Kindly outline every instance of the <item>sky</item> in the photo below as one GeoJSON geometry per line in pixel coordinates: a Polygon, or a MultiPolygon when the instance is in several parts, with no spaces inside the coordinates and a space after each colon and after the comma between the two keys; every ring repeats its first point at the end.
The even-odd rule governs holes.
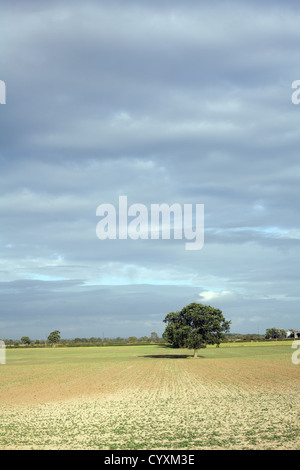
{"type": "Polygon", "coordinates": [[[62,338],[150,336],[151,332],[163,333],[165,316],[195,301],[221,309],[225,318],[231,321],[231,333],[265,333],[266,328],[300,329],[299,253],[300,107],[292,102],[292,81],[299,80],[300,12],[295,1],[243,1],[115,0],[80,1],[2,0],[0,8],[0,79],[6,84],[6,103],[0,106],[0,337],[18,339],[25,335],[33,339],[45,339],[51,331],[59,329],[62,338]],[[186,250],[184,239],[99,239],[95,230],[100,219],[96,213],[99,205],[110,204],[118,210],[119,196],[127,196],[128,205],[141,204],[148,208],[153,204],[204,205],[204,244],[200,250],[186,250]]]}

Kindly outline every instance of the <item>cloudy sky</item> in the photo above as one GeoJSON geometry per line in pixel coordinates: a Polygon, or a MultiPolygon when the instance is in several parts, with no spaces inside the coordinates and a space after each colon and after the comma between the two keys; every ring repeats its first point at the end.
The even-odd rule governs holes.
{"type": "Polygon", "coordinates": [[[292,82],[299,79],[300,14],[295,1],[224,1],[134,0],[42,1],[2,0],[0,8],[0,79],[6,83],[6,104],[0,107],[0,337],[17,339],[24,335],[44,339],[54,329],[59,329],[63,338],[99,336],[121,337],[150,335],[153,330],[162,335],[165,315],[194,301],[221,308],[225,317],[232,321],[231,332],[263,334],[268,327],[300,328],[299,258],[300,107],[291,102],[292,82]],[[101,240],[96,236],[97,206],[106,203],[117,207],[120,195],[127,196],[129,205],[139,203],[149,208],[151,204],[205,204],[204,247],[200,250],[186,251],[184,240],[130,240],[101,240]]]}

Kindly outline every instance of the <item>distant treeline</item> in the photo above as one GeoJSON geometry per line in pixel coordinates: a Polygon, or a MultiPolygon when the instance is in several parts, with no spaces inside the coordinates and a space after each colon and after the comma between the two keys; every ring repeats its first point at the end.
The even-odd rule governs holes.
{"type": "Polygon", "coordinates": [[[247,342],[256,341],[267,341],[286,340],[288,341],[295,338],[293,334],[289,336],[287,335],[287,331],[282,329],[276,328],[271,328],[266,330],[265,334],[244,334],[232,333],[227,334],[226,342],[236,342],[243,341],[247,342]]]}
{"type": "MultiPolygon", "coordinates": [[[[75,347],[84,346],[88,347],[118,345],[148,344],[165,343],[165,341],[156,334],[151,334],[151,337],[144,336],[139,338],[132,336],[125,338],[118,337],[114,338],[101,337],[81,338],[77,337],[73,339],[59,339],[59,341],[55,342],[55,347],[75,347]]],[[[32,340],[28,337],[23,337],[18,340],[6,339],[2,339],[7,347],[42,347],[53,346],[54,343],[48,340],[42,340],[40,339],[32,340]]]]}
{"type": "MultiPolygon", "coordinates": [[[[138,338],[134,336],[131,336],[127,338],[116,337],[116,338],[99,337],[81,338],[77,337],[73,339],[59,339],[55,344],[56,347],[97,347],[121,345],[126,345],[159,344],[164,344],[167,342],[156,333],[153,332],[150,337],[144,336],[138,338]]],[[[43,347],[52,347],[54,343],[48,340],[43,340],[39,339],[33,340],[26,336],[18,340],[8,339],[3,339],[6,346],[11,348],[22,347],[32,347],[36,348],[43,347]]],[[[284,337],[278,338],[271,338],[264,334],[250,334],[228,333],[222,342],[226,343],[231,342],[240,342],[263,341],[269,340],[273,341],[277,339],[289,339],[284,337]]]]}
{"type": "Polygon", "coordinates": [[[244,342],[255,341],[265,341],[266,339],[266,335],[264,334],[245,334],[233,333],[229,333],[225,336],[227,336],[227,342],[246,341],[244,342]]]}

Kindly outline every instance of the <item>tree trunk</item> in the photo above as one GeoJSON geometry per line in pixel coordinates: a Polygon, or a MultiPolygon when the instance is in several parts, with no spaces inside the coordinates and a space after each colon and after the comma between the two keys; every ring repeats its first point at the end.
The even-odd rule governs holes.
{"type": "Polygon", "coordinates": [[[197,349],[194,349],[194,358],[198,357],[197,356],[197,349]]]}

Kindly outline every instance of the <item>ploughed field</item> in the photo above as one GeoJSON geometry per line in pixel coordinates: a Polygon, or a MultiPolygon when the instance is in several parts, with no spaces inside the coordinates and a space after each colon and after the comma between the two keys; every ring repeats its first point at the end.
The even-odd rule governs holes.
{"type": "Polygon", "coordinates": [[[0,365],[0,449],[229,449],[300,449],[299,423],[300,419],[300,364],[292,364],[291,342],[274,343],[225,344],[200,350],[198,358],[192,358],[193,351],[168,348],[156,345],[139,346],[26,349],[6,349],[6,365],[0,365]]]}

